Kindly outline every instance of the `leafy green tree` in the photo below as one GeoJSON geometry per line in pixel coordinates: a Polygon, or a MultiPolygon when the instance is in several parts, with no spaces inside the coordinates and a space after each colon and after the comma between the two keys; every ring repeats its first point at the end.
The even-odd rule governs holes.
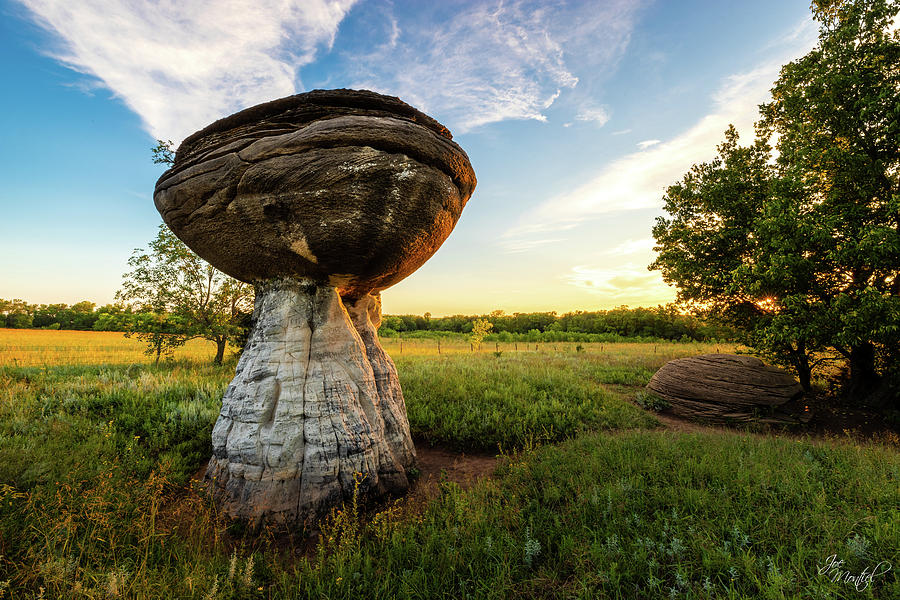
{"type": "Polygon", "coordinates": [[[847,398],[887,401],[891,395],[885,376],[896,372],[900,338],[900,50],[900,36],[891,24],[900,10],[897,0],[824,0],[813,4],[813,14],[820,24],[819,44],[807,55],[784,66],[772,92],[772,101],[762,106],[755,144],[741,148],[734,130],[730,129],[715,161],[695,166],[680,182],[668,188],[664,199],[670,218],[659,218],[653,231],[659,256],[650,268],[661,270],[665,280],[678,286],[679,302],[700,306],[745,329],[753,346],[795,370],[806,389],[823,349],[844,357],[849,370],[847,398]],[[768,140],[775,140],[774,160],[768,140]]]}
{"type": "MultiPolygon", "coordinates": [[[[123,322],[128,329],[148,328],[153,331],[133,332],[144,337],[152,348],[160,348],[156,335],[168,335],[172,341],[200,337],[215,342],[217,347],[215,363],[222,364],[228,340],[244,341],[253,301],[252,287],[220,272],[197,256],[163,224],[159,228],[157,236],[150,244],[148,253],[137,249],[129,261],[132,271],[124,275],[123,289],[116,295],[120,300],[137,302],[138,310],[157,316],[149,319],[141,315],[122,319],[108,317],[104,320],[110,325],[123,322]]],[[[174,163],[176,153],[173,142],[159,139],[151,150],[153,163],[169,165],[174,163]]]]}
{"type": "Polygon", "coordinates": [[[34,310],[33,317],[33,326],[39,328],[48,327],[55,323],[59,323],[59,313],[68,309],[68,305],[63,303],[57,304],[41,305],[34,310]]]}
{"type": "Polygon", "coordinates": [[[491,330],[494,325],[486,319],[477,319],[472,322],[472,330],[468,337],[470,342],[476,350],[479,349],[485,337],[491,330]]]}
{"type": "Polygon", "coordinates": [[[132,319],[128,319],[125,337],[136,337],[147,344],[144,353],[155,358],[154,364],[158,365],[161,357],[171,358],[175,349],[185,344],[190,336],[185,333],[187,326],[183,319],[178,316],[163,312],[157,313],[144,312],[134,315],[132,319]]]}
{"type": "Polygon", "coordinates": [[[175,153],[174,143],[170,140],[165,141],[157,138],[157,145],[151,148],[152,158],[153,163],[170,165],[174,163],[175,153]]]}
{"type": "MultiPolygon", "coordinates": [[[[215,363],[221,365],[228,340],[239,334],[241,315],[251,309],[253,292],[251,286],[226,276],[204,261],[194,253],[162,223],[156,237],[149,245],[147,250],[137,249],[128,261],[131,270],[123,276],[122,288],[117,294],[117,299],[132,304],[137,311],[157,315],[152,319],[131,320],[132,333],[151,344],[156,349],[160,348],[160,336],[170,336],[172,345],[197,336],[217,343],[215,363]]],[[[154,350],[158,358],[161,353],[154,350]]]]}
{"type": "Polygon", "coordinates": [[[31,328],[33,325],[33,318],[31,314],[22,312],[15,312],[6,316],[6,328],[22,329],[31,328]]]}
{"type": "Polygon", "coordinates": [[[8,300],[0,299],[0,325],[11,328],[29,328],[33,326],[33,316],[37,307],[19,299],[8,300]]]}
{"type": "MultiPolygon", "coordinates": [[[[664,200],[669,218],[659,217],[653,230],[658,256],[649,268],[661,270],[665,282],[677,285],[677,301],[738,327],[745,333],[745,341],[778,362],[794,369],[805,389],[810,390],[814,351],[821,349],[810,332],[788,327],[785,335],[783,320],[800,321],[809,315],[799,315],[781,300],[784,296],[804,295],[808,275],[796,265],[783,262],[799,255],[794,252],[771,254],[772,220],[767,220],[769,211],[777,213],[770,202],[776,176],[768,144],[760,140],[748,147],[740,147],[737,131],[730,126],[714,160],[694,166],[681,181],[667,188],[664,200]],[[781,268],[774,271],[764,268],[774,259],[782,259],[781,268]]],[[[786,217],[784,225],[794,222],[786,217]]],[[[790,239],[797,241],[798,235],[792,235],[790,239]]]]}
{"type": "Polygon", "coordinates": [[[777,136],[778,171],[785,180],[798,230],[809,230],[815,241],[803,243],[803,258],[814,283],[812,297],[828,344],[847,359],[850,372],[848,394],[856,399],[878,392],[883,372],[891,370],[900,336],[900,33],[894,28],[900,5],[896,0],[822,0],[813,5],[814,15],[821,24],[819,44],[811,53],[785,66],[773,90],[773,101],[762,107],[761,134],[777,136]]]}

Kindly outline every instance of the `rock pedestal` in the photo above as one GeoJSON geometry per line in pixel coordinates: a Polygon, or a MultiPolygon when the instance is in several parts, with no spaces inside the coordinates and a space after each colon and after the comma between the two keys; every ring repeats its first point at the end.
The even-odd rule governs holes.
{"type": "Polygon", "coordinates": [[[221,504],[232,515],[253,520],[290,521],[322,515],[333,505],[357,493],[363,498],[406,491],[409,484],[407,472],[416,462],[395,369],[379,344],[367,313],[362,319],[356,309],[361,306],[374,311],[380,320],[380,303],[371,296],[357,300],[348,312],[335,288],[286,279],[267,282],[257,287],[253,326],[234,379],[224,395],[222,411],[213,431],[213,456],[206,473],[221,504]]]}
{"type": "Polygon", "coordinates": [[[381,318],[380,292],[411,274],[437,250],[454,227],[477,182],[469,160],[445,127],[398,99],[358,90],[317,90],[252,107],[214,123],[186,139],[178,149],[173,166],[158,180],[153,200],[167,225],[195,252],[225,273],[256,286],[253,326],[212,435],[213,453],[206,475],[218,503],[232,515],[254,521],[298,522],[313,519],[356,494],[363,498],[406,491],[416,458],[396,369],[378,341],[377,331],[381,318]]]}

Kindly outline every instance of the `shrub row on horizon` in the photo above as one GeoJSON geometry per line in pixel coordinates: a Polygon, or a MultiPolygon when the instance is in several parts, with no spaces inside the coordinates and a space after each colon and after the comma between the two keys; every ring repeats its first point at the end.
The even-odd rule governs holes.
{"type": "Polygon", "coordinates": [[[653,308],[630,308],[625,306],[603,311],[577,311],[558,315],[554,312],[516,313],[508,315],[501,311],[495,311],[487,315],[458,315],[439,317],[408,315],[384,316],[379,334],[388,338],[393,334],[417,337],[423,332],[450,332],[466,334],[471,333],[475,320],[484,319],[492,324],[490,340],[505,341],[595,341],[575,334],[629,338],[661,339],[690,341],[731,340],[738,338],[736,331],[678,311],[672,304],[653,308]]]}
{"type": "MultiPolygon", "coordinates": [[[[626,306],[604,311],[577,311],[559,315],[555,312],[507,313],[496,311],[486,315],[456,315],[434,318],[427,312],[423,315],[384,315],[380,331],[382,336],[430,337],[444,333],[470,334],[476,319],[487,319],[492,325],[490,340],[509,341],[592,341],[580,335],[703,341],[736,339],[736,331],[678,311],[673,305],[631,308],[626,306]]],[[[86,300],[70,306],[64,304],[34,305],[18,300],[0,300],[0,326],[18,329],[44,329],[122,331],[133,329],[135,322],[152,317],[149,313],[133,312],[130,308],[111,304],[99,307],[86,300]]]]}

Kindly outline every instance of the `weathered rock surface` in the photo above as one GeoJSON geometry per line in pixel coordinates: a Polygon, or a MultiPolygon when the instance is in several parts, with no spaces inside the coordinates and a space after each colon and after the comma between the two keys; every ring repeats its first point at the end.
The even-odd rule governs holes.
{"type": "Polygon", "coordinates": [[[361,296],[372,290],[382,290],[412,273],[436,251],[454,227],[477,182],[467,156],[442,125],[397,99],[365,91],[343,90],[317,90],[249,108],[215,123],[186,139],[177,151],[175,163],[157,182],[154,200],[166,223],[190,248],[219,269],[243,281],[253,282],[282,277],[308,278],[340,288],[343,295],[361,296]]]}
{"type": "Polygon", "coordinates": [[[319,90],[255,106],[221,120],[187,138],[178,149],[173,167],[158,180],[153,200],[168,226],[195,252],[221,270],[257,287],[252,329],[212,434],[213,454],[206,475],[218,503],[232,515],[254,521],[294,522],[314,519],[358,493],[362,499],[406,491],[416,458],[396,369],[378,341],[377,330],[381,320],[380,291],[407,276],[424,263],[450,234],[477,182],[467,156],[441,124],[395,98],[364,91],[319,90]]]}
{"type": "Polygon", "coordinates": [[[776,423],[795,423],[802,420],[802,415],[794,416],[778,408],[802,396],[802,388],[791,375],[781,369],[766,365],[759,358],[743,355],[719,354],[706,354],[697,356],[672,360],[665,364],[650,380],[647,389],[661,396],[671,404],[671,412],[677,415],[712,422],[741,422],[754,421],[776,423]]]}
{"type": "MultiPolygon", "coordinates": [[[[334,288],[285,278],[258,286],[252,331],[237,368],[237,374],[225,393],[221,413],[213,431],[213,456],[206,473],[221,504],[234,516],[255,520],[293,521],[320,516],[335,504],[351,497],[357,484],[362,498],[406,491],[409,483],[405,471],[416,463],[402,398],[393,365],[387,358],[393,378],[385,373],[386,367],[376,339],[365,345],[334,288]],[[371,361],[368,355],[369,344],[377,360],[371,361]],[[379,386],[391,388],[382,397],[379,386]]],[[[366,308],[374,305],[380,321],[380,304],[374,299],[356,301],[366,308]]]]}
{"type": "Polygon", "coordinates": [[[358,299],[345,299],[344,304],[351,320],[365,347],[366,355],[372,370],[380,403],[380,414],[385,424],[385,438],[395,458],[406,469],[415,466],[416,458],[415,450],[411,437],[406,411],[405,402],[394,363],[378,341],[377,330],[381,323],[381,301],[380,294],[368,294],[358,299]]]}

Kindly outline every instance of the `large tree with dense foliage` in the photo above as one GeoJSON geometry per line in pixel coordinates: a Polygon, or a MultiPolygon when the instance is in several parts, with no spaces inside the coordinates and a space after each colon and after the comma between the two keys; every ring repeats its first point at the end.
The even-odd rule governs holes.
{"type": "Polygon", "coordinates": [[[888,382],[896,377],[900,339],[900,37],[894,25],[900,6],[896,0],[819,1],[813,5],[813,14],[820,24],[819,43],[810,53],[784,66],[773,88],[771,101],[762,106],[755,144],[741,148],[734,130],[730,129],[715,161],[695,166],[682,181],[668,188],[664,199],[669,218],[659,218],[653,231],[659,255],[651,267],[662,271],[665,280],[678,286],[679,301],[697,304],[746,330],[753,346],[795,369],[807,390],[817,354],[824,349],[844,358],[849,368],[848,397],[886,400],[892,395],[888,382]],[[775,140],[774,157],[768,142],[775,140]]]}

